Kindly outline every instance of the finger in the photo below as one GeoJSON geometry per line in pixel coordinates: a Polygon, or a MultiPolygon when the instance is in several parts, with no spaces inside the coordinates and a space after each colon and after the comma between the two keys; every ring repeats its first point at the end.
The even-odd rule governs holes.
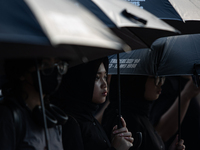
{"type": "Polygon", "coordinates": [[[172,141],[172,145],[175,145],[173,146],[177,145],[178,141],[178,134],[177,134],[173,142],[172,141]]]}
{"type": "Polygon", "coordinates": [[[125,132],[128,132],[128,129],[126,127],[122,127],[122,128],[114,130],[113,133],[113,134],[117,134],[125,132]]]}
{"type": "Polygon", "coordinates": [[[132,137],[132,133],[130,132],[125,132],[123,133],[117,134],[117,136],[124,137],[132,137]]]}
{"type": "Polygon", "coordinates": [[[116,124],[113,128],[113,131],[117,129],[117,125],[116,124]]]}
{"type": "Polygon", "coordinates": [[[178,143],[179,145],[183,145],[184,141],[185,140],[181,139],[180,140],[178,143]]]}
{"type": "Polygon", "coordinates": [[[133,143],[134,142],[134,138],[130,137],[124,137],[125,139],[131,143],[133,143]]]}
{"type": "Polygon", "coordinates": [[[185,145],[178,145],[177,148],[179,150],[185,150],[185,145]]]}
{"type": "Polygon", "coordinates": [[[123,118],[122,116],[121,118],[123,128],[124,127],[126,127],[126,123],[124,119],[123,118]]]}

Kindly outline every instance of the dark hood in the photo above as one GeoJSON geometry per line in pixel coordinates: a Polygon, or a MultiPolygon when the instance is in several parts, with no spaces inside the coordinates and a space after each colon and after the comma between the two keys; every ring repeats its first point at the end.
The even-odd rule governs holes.
{"type": "Polygon", "coordinates": [[[94,84],[97,72],[100,65],[103,61],[106,71],[108,68],[108,58],[106,57],[107,58],[103,58],[92,61],[85,64],[82,64],[75,67],[69,69],[67,73],[63,76],[63,80],[60,87],[58,91],[54,96],[58,99],[60,107],[61,107],[66,110],[72,112],[77,112],[79,113],[85,111],[93,111],[97,109],[98,108],[96,104],[92,103],[93,92],[94,88],[94,84]]]}

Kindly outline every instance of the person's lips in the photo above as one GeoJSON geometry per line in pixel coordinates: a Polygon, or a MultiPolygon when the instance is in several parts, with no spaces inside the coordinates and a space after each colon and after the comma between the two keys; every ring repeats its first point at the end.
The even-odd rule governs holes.
{"type": "Polygon", "coordinates": [[[107,93],[109,92],[105,91],[101,94],[104,96],[107,96],[107,93]]]}
{"type": "Polygon", "coordinates": [[[156,92],[159,94],[161,94],[162,89],[161,91],[161,89],[156,92]]]}

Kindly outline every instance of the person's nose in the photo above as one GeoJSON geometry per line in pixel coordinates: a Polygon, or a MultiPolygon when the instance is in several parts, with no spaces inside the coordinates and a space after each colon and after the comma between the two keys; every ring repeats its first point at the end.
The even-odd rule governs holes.
{"type": "Polygon", "coordinates": [[[161,87],[163,85],[162,82],[159,82],[157,86],[157,87],[161,87]]]}
{"type": "Polygon", "coordinates": [[[102,86],[101,84],[102,88],[107,88],[107,83],[106,79],[103,78],[102,81],[102,86]]]}

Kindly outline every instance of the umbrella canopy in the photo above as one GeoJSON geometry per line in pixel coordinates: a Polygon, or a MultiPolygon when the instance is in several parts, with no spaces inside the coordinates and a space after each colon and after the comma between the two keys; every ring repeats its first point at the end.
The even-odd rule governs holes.
{"type": "Polygon", "coordinates": [[[76,1],[64,1],[60,0],[56,2],[52,0],[34,0],[36,1],[28,0],[25,1],[21,0],[8,0],[0,2],[0,45],[1,49],[0,54],[0,58],[20,58],[24,57],[29,58],[46,56],[61,57],[66,58],[71,66],[84,62],[119,52],[127,46],[116,36],[100,21],[92,14],[84,8],[76,1]]]}
{"type": "Polygon", "coordinates": [[[200,10],[199,5],[200,7],[200,2],[197,0],[127,0],[127,1],[140,7],[141,8],[146,10],[153,14],[159,18],[163,20],[177,29],[183,34],[189,34],[196,33],[200,33],[199,24],[200,26],[200,10]]]}
{"type": "Polygon", "coordinates": [[[171,37],[163,38],[159,39],[152,44],[152,50],[156,49],[156,50],[160,51],[160,58],[158,59],[159,63],[157,64],[156,73],[157,75],[166,76],[170,75],[173,76],[189,75],[193,75],[195,70],[200,74],[198,65],[200,65],[200,53],[199,48],[200,50],[200,44],[199,42],[200,38],[200,34],[193,34],[189,35],[184,35],[171,37]]]}
{"type": "MultiPolygon", "coordinates": [[[[153,64],[155,57],[159,51],[156,51],[156,54],[154,49],[154,51],[148,48],[145,49],[136,50],[126,53],[121,53],[119,54],[119,58],[120,74],[123,75],[154,75],[155,73],[155,68],[153,64]]],[[[109,57],[109,67],[108,74],[118,74],[117,71],[117,55],[112,55],[110,56],[109,57]]]]}
{"type": "Polygon", "coordinates": [[[110,28],[133,49],[137,49],[150,47],[154,40],[158,39],[157,38],[171,35],[175,35],[179,32],[171,26],[167,24],[163,21],[158,18],[145,10],[140,9],[140,8],[125,1],[119,0],[92,0],[94,1],[86,0],[79,0],[82,4],[92,12],[99,18],[110,28]]]}
{"type": "MultiPolygon", "coordinates": [[[[157,40],[152,44],[151,49],[145,49],[132,51],[128,53],[120,53],[120,73],[123,74],[144,75],[161,76],[174,76],[189,75],[193,75],[196,71],[200,76],[200,50],[199,52],[200,46],[200,34],[193,34],[189,35],[183,35],[167,37],[164,37],[157,40]]],[[[109,74],[117,74],[117,68],[116,66],[117,60],[115,55],[111,55],[113,56],[109,56],[109,74]]]]}

